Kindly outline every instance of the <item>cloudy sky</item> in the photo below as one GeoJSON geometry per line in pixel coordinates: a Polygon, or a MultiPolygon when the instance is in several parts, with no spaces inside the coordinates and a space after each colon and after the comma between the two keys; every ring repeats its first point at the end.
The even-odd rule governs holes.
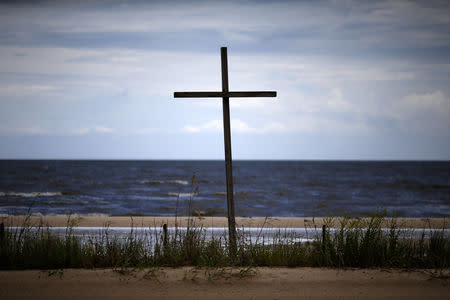
{"type": "Polygon", "coordinates": [[[0,3],[0,158],[185,159],[224,159],[221,99],[173,99],[173,91],[221,90],[220,46],[228,46],[229,90],[277,90],[278,98],[231,100],[233,158],[240,159],[450,159],[450,5],[445,1],[303,1],[141,1],[105,1],[77,3],[73,1],[0,3]]]}

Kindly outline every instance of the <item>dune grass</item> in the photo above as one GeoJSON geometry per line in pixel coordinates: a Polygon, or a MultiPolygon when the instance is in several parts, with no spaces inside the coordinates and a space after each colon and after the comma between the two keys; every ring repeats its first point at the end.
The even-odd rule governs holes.
{"type": "MultiPolygon", "coordinates": [[[[251,241],[242,234],[238,234],[237,252],[233,258],[228,253],[228,241],[226,236],[218,236],[206,238],[205,229],[192,222],[186,231],[175,230],[175,233],[164,238],[162,231],[146,230],[144,234],[138,234],[132,229],[124,239],[110,234],[108,227],[97,234],[81,237],[74,234],[73,230],[75,222],[68,221],[64,236],[53,234],[47,227],[41,226],[34,227],[26,220],[20,228],[0,227],[0,269],[42,269],[111,267],[116,268],[174,267],[187,266],[212,267],[241,266],[245,267],[268,266],[280,266],[297,267],[302,266],[319,267],[396,268],[425,268],[444,269],[449,267],[450,257],[450,242],[442,230],[433,230],[427,238],[424,231],[421,238],[414,238],[411,233],[400,229],[397,225],[395,219],[391,219],[389,231],[383,230],[381,225],[385,217],[381,214],[374,214],[370,219],[340,219],[340,227],[332,230],[329,225],[322,228],[310,228],[314,238],[312,242],[298,242],[281,231],[268,243],[264,236],[259,237],[257,243],[251,241]]],[[[332,224],[333,218],[327,218],[327,224],[332,224]]]]}

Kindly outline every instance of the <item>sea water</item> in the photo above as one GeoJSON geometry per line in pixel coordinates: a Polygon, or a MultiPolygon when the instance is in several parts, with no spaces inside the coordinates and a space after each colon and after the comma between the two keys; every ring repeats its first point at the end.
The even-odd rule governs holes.
{"type": "MultiPolygon", "coordinates": [[[[189,206],[194,214],[226,216],[226,191],[225,166],[223,161],[135,161],[57,160],[0,160],[0,214],[94,214],[117,215],[149,215],[156,216],[187,215],[189,206]]],[[[274,216],[291,217],[340,215],[365,216],[375,211],[385,210],[389,215],[409,217],[448,217],[450,213],[450,162],[400,161],[241,161],[235,160],[233,166],[236,216],[274,216]]]]}

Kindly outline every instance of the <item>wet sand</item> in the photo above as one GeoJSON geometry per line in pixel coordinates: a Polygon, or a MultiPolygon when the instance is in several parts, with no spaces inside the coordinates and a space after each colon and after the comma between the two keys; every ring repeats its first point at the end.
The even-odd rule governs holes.
{"type": "MultiPolygon", "coordinates": [[[[63,227],[69,224],[82,227],[101,227],[105,226],[116,227],[159,227],[166,223],[170,227],[177,225],[182,227],[187,225],[187,217],[155,217],[147,216],[143,217],[119,216],[103,216],[71,215],[70,217],[62,215],[51,216],[31,216],[28,221],[31,225],[54,226],[63,227]]],[[[238,217],[236,220],[237,227],[254,227],[259,228],[263,227],[286,228],[312,228],[316,227],[320,228],[325,222],[329,223],[329,220],[317,217],[301,218],[271,217],[267,218],[259,217],[238,217]]],[[[395,221],[397,226],[401,228],[428,228],[439,229],[443,228],[450,229],[450,223],[448,219],[440,218],[385,218],[382,227],[390,227],[390,222],[395,221]]],[[[206,227],[228,227],[227,218],[223,217],[193,217],[192,219],[195,225],[206,227]]],[[[4,222],[7,226],[20,226],[24,224],[26,216],[7,216],[5,217],[0,217],[0,222],[4,222]]],[[[330,224],[334,227],[340,227],[341,218],[334,218],[330,224]]],[[[367,219],[362,220],[367,222],[367,219]]]]}
{"type": "Polygon", "coordinates": [[[306,268],[256,268],[249,271],[245,269],[198,269],[187,267],[183,268],[147,269],[138,271],[103,269],[92,270],[78,269],[71,269],[55,271],[0,271],[0,299],[16,299],[21,298],[44,299],[78,299],[82,298],[97,299],[109,298],[114,299],[171,299],[176,296],[185,299],[214,299],[218,298],[239,299],[258,299],[309,298],[320,299],[357,297],[363,299],[378,299],[406,297],[410,299],[450,299],[450,286],[447,279],[434,277],[429,271],[369,270],[349,270],[306,268]]]}

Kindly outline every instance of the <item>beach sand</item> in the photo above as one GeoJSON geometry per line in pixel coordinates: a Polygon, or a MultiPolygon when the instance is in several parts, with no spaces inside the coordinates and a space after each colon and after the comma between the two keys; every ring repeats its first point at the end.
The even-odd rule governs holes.
{"type": "MultiPolygon", "coordinates": [[[[337,298],[346,299],[351,298],[378,299],[406,297],[410,299],[450,299],[450,269],[442,270],[442,274],[431,270],[355,269],[300,268],[269,268],[261,267],[248,269],[244,267],[238,268],[211,269],[188,267],[176,268],[146,269],[106,269],[24,270],[0,271],[0,299],[26,298],[41,299],[78,299],[82,298],[97,299],[107,298],[114,299],[172,299],[177,296],[186,299],[292,299],[307,298],[322,299],[337,298]]],[[[175,225],[175,217],[120,217],[80,216],[72,215],[69,220],[74,225],[85,227],[98,226],[126,227],[131,226],[161,226],[162,224],[175,225]]],[[[324,220],[319,218],[295,218],[237,218],[237,226],[254,227],[320,227],[324,220]]],[[[445,219],[401,219],[395,219],[401,227],[416,228],[449,228],[445,219]]],[[[68,226],[68,216],[32,216],[29,220],[32,225],[55,226],[68,226]]],[[[227,227],[227,219],[218,217],[196,218],[194,223],[208,227],[227,227]]],[[[9,216],[0,218],[7,226],[23,225],[25,216],[9,216]]],[[[176,218],[179,226],[186,226],[187,217],[176,218]]]]}
{"type": "Polygon", "coordinates": [[[0,271],[0,299],[24,298],[41,299],[105,299],[171,299],[175,297],[183,297],[183,299],[258,299],[309,298],[320,299],[357,297],[363,299],[378,299],[406,297],[410,299],[450,299],[450,286],[447,279],[437,278],[427,271],[371,270],[350,270],[307,268],[256,268],[251,270],[250,274],[242,277],[238,275],[241,269],[225,269],[213,270],[186,267],[182,268],[168,268],[153,270],[148,269],[132,271],[105,269],[88,270],[82,269],[69,269],[57,271],[0,271]]]}
{"type": "MultiPolygon", "coordinates": [[[[182,227],[187,225],[187,217],[153,217],[147,216],[143,217],[117,216],[103,216],[71,215],[70,217],[62,215],[51,216],[31,216],[29,219],[30,224],[54,227],[54,226],[63,227],[70,224],[81,227],[101,227],[105,226],[116,227],[159,227],[166,223],[170,227],[175,226],[175,223],[182,227]]],[[[324,224],[324,219],[319,217],[299,218],[275,217],[264,218],[262,217],[237,217],[236,220],[237,227],[254,227],[259,228],[263,227],[284,228],[314,228],[315,226],[319,228],[324,224]]],[[[449,220],[442,218],[394,218],[398,228],[417,228],[450,229],[450,224],[449,220]]],[[[193,217],[194,225],[206,227],[228,227],[227,218],[223,217],[193,217]]],[[[20,226],[24,224],[26,216],[5,216],[0,218],[0,222],[4,222],[7,226],[20,226]]],[[[386,218],[382,227],[389,227],[392,218],[386,218]]],[[[337,218],[333,222],[334,227],[339,227],[341,219],[337,218]]]]}

